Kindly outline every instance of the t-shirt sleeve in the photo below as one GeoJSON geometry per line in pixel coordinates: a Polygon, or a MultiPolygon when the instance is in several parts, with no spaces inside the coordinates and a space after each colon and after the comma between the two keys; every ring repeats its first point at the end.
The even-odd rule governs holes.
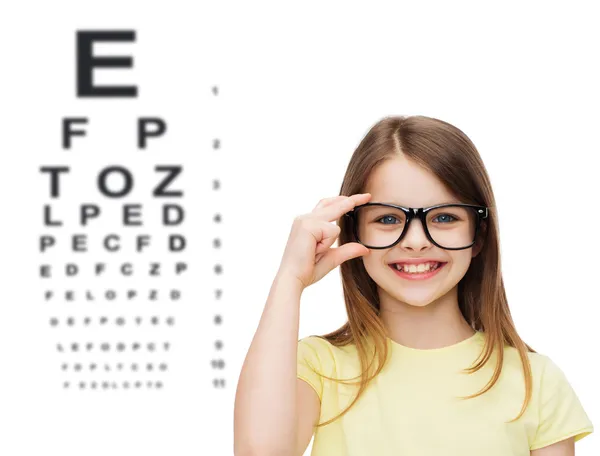
{"type": "Polygon", "coordinates": [[[592,433],[593,425],[574,390],[560,367],[545,355],[545,364],[541,375],[540,384],[539,407],[539,422],[536,434],[530,450],[544,447],[573,436],[575,442],[592,433]]]}
{"type": "Polygon", "coordinates": [[[315,336],[309,336],[298,341],[297,362],[297,377],[307,382],[315,391],[321,401],[323,397],[323,377],[318,373],[324,373],[327,354],[323,351],[327,349],[324,345],[326,342],[315,336]]]}

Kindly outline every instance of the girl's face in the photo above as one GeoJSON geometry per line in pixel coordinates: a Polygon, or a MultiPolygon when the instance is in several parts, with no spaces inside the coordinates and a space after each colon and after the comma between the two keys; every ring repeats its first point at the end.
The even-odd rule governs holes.
{"type": "MultiPolygon", "coordinates": [[[[478,243],[469,248],[461,250],[447,250],[437,247],[427,238],[420,220],[415,218],[411,223],[403,239],[396,245],[388,249],[372,249],[369,255],[362,257],[366,271],[379,287],[382,306],[387,305],[390,299],[420,307],[426,306],[444,296],[455,287],[468,270],[472,258],[478,254],[480,249],[474,250],[478,243]],[[393,271],[389,264],[411,258],[427,258],[447,263],[433,277],[422,280],[412,280],[401,277],[393,271]]],[[[433,174],[419,165],[403,157],[397,157],[384,162],[373,171],[363,192],[368,192],[372,195],[369,202],[391,203],[406,207],[426,207],[440,204],[464,202],[455,198],[433,174]]]]}

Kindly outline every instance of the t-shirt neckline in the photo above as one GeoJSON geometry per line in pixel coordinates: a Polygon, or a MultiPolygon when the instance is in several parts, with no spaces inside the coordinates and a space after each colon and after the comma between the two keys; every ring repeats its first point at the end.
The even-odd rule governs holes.
{"type": "Polygon", "coordinates": [[[466,348],[471,345],[475,344],[483,339],[483,332],[478,330],[477,329],[473,335],[456,343],[443,347],[428,349],[420,349],[406,346],[399,343],[386,336],[386,338],[389,342],[394,350],[404,353],[418,355],[422,355],[445,354],[466,348]]]}

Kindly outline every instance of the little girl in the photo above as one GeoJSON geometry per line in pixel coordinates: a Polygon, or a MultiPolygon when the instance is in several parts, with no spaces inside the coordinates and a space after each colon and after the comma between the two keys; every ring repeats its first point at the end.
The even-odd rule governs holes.
{"type": "Polygon", "coordinates": [[[338,196],[321,200],[312,212],[296,217],[255,336],[243,364],[236,393],[234,419],[234,455],[302,456],[314,434],[312,456],[573,456],[574,443],[593,432],[592,424],[562,370],[547,356],[536,352],[519,337],[508,307],[500,266],[499,237],[495,201],[488,174],[475,146],[463,132],[447,122],[423,116],[383,118],[371,128],[352,156],[338,196]],[[341,328],[322,336],[311,336],[298,340],[300,299],[302,291],[339,265],[348,320],[341,328]],[[339,248],[331,247],[339,236],[339,248]]]}

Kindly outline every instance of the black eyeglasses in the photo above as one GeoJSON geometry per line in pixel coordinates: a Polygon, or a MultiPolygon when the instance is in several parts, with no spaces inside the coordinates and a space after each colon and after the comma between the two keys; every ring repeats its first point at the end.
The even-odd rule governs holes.
{"type": "Polygon", "coordinates": [[[488,208],[484,206],[460,203],[441,204],[423,208],[409,208],[387,203],[378,203],[370,202],[358,206],[343,215],[352,219],[354,235],[357,241],[368,248],[375,249],[384,249],[392,247],[402,240],[412,219],[416,218],[420,219],[426,236],[434,245],[447,250],[460,250],[468,248],[474,245],[482,220],[488,218],[488,208]],[[397,220],[401,223],[381,223],[381,220],[397,220]],[[444,221],[436,221],[442,218],[444,221]]]}

